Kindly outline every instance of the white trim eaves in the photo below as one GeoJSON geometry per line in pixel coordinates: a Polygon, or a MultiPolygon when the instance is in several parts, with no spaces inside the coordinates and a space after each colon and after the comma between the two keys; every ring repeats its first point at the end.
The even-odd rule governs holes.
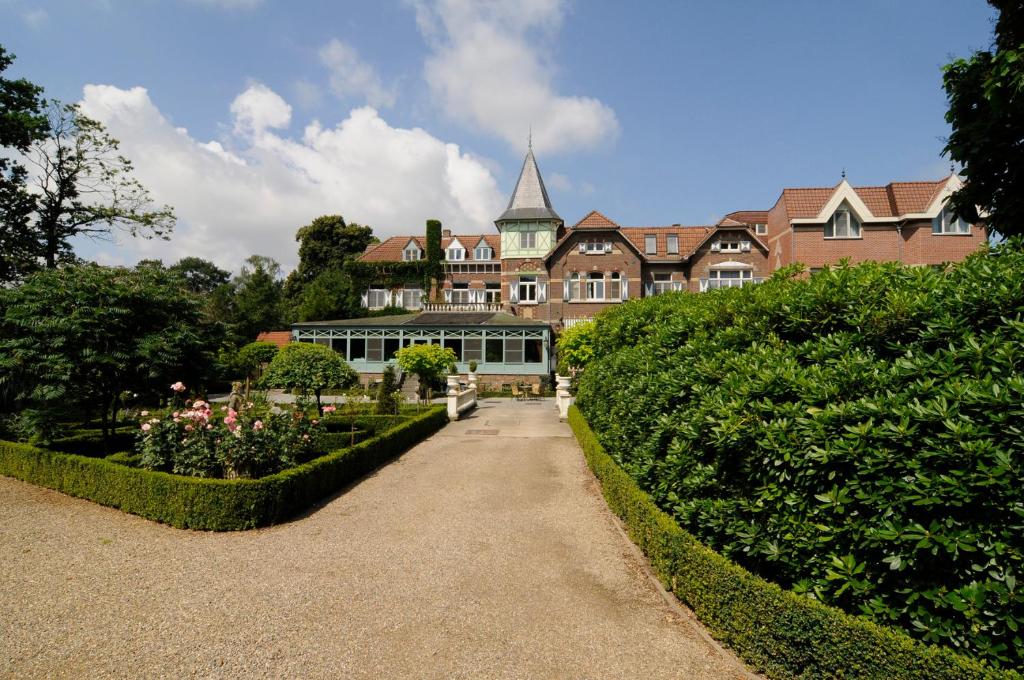
{"type": "Polygon", "coordinates": [[[921,213],[910,213],[900,216],[901,219],[934,219],[941,212],[949,198],[953,193],[963,186],[963,181],[955,174],[950,176],[945,185],[938,193],[926,211],[921,213]]]}
{"type": "Polygon", "coordinates": [[[891,222],[896,218],[890,217],[876,217],[870,210],[846,179],[844,178],[836,188],[828,201],[814,218],[794,218],[790,220],[792,224],[820,224],[828,221],[844,201],[848,204],[860,223],[868,223],[891,222]]]}

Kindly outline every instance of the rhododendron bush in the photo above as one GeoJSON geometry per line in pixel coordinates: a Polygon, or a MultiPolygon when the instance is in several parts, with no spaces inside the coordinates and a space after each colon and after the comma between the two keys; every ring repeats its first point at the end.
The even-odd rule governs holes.
{"type": "Polygon", "coordinates": [[[183,475],[212,478],[256,478],[275,473],[311,458],[317,450],[323,427],[319,420],[308,418],[301,409],[277,414],[241,414],[224,406],[216,412],[208,402],[198,400],[164,418],[157,417],[143,418],[136,448],[141,455],[140,464],[144,467],[183,475]]]}

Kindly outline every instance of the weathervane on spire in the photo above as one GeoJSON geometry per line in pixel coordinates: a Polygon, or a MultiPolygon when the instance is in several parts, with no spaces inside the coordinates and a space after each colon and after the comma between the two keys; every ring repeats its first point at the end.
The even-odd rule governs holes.
{"type": "Polygon", "coordinates": [[[841,178],[845,180],[846,178],[846,171],[845,167],[843,167],[841,173],[841,178]]]}
{"type": "Polygon", "coordinates": [[[532,149],[532,122],[529,126],[528,141],[528,147],[531,151],[532,149]]]}

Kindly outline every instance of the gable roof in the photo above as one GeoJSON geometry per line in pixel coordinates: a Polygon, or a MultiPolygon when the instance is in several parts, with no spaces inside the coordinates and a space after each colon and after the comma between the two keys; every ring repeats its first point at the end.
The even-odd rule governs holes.
{"type": "Polygon", "coordinates": [[[581,220],[571,227],[573,229],[618,229],[620,225],[596,210],[593,210],[581,219],[581,220]]]}
{"type": "MultiPolygon", "coordinates": [[[[404,235],[389,238],[369,250],[359,257],[360,261],[402,261],[405,248],[411,241],[416,243],[424,253],[426,249],[426,237],[404,235]]],[[[441,248],[444,252],[451,242],[458,239],[459,243],[468,243],[479,244],[479,240],[483,240],[493,249],[493,257],[491,261],[500,258],[500,236],[496,234],[457,234],[450,237],[442,238],[441,248]]],[[[473,261],[475,253],[475,246],[466,249],[466,261],[473,261]]]]}
{"type": "Polygon", "coordinates": [[[675,262],[689,257],[699,245],[715,228],[714,226],[693,226],[671,225],[669,226],[651,226],[623,227],[621,231],[644,257],[648,262],[666,261],[675,262]],[[677,234],[679,242],[679,253],[670,255],[667,251],[667,241],[670,234],[677,234]],[[654,235],[656,239],[656,253],[652,255],[646,253],[646,235],[654,235]]]}
{"type": "Polygon", "coordinates": [[[954,184],[960,181],[953,176],[934,181],[892,182],[884,186],[853,187],[844,180],[832,188],[789,188],[782,190],[787,216],[790,220],[811,222],[828,218],[822,212],[834,203],[849,202],[855,211],[862,220],[889,221],[913,215],[918,216],[928,212],[935,207],[936,200],[954,184]]]}
{"type": "Polygon", "coordinates": [[[741,211],[734,211],[724,216],[716,225],[744,225],[767,224],[768,210],[743,210],[741,211]]]}
{"type": "Polygon", "coordinates": [[[505,212],[495,221],[512,220],[550,219],[562,221],[553,208],[534,156],[532,146],[528,150],[517,182],[505,212]]]}

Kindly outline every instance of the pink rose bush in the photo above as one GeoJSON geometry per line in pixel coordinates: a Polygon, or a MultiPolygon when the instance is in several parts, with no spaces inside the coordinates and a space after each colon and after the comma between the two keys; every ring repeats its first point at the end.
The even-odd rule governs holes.
{"type": "Polygon", "coordinates": [[[146,468],[190,476],[214,478],[256,478],[269,475],[308,459],[315,453],[323,426],[307,418],[300,412],[251,416],[228,409],[225,417],[216,417],[210,404],[202,400],[197,400],[163,420],[152,418],[141,424],[136,448],[141,455],[140,464],[146,468]]]}

